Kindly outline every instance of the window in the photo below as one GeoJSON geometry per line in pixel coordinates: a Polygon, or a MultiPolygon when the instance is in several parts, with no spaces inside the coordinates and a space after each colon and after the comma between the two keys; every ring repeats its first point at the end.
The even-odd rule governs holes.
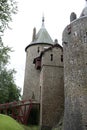
{"type": "Polygon", "coordinates": [[[37,70],[40,70],[41,68],[41,60],[38,56],[38,58],[36,58],[36,61],[35,66],[37,70]]]}
{"type": "Polygon", "coordinates": [[[63,62],[63,55],[61,55],[61,62],[63,62]]]}
{"type": "Polygon", "coordinates": [[[34,57],[33,64],[35,64],[36,69],[39,70],[41,69],[41,58],[40,57],[36,57],[35,59],[34,57]]]}
{"type": "Polygon", "coordinates": [[[87,33],[86,31],[86,35],[87,37],[87,33]]]}
{"type": "Polygon", "coordinates": [[[87,41],[87,36],[84,36],[84,43],[86,43],[87,41]]]}
{"type": "Polygon", "coordinates": [[[37,51],[39,54],[40,50],[40,47],[38,47],[37,51]]]}
{"type": "Polygon", "coordinates": [[[84,36],[84,43],[87,43],[87,31],[84,36]]]}
{"type": "Polygon", "coordinates": [[[51,56],[51,59],[49,60],[53,61],[53,54],[49,55],[51,56]]]}

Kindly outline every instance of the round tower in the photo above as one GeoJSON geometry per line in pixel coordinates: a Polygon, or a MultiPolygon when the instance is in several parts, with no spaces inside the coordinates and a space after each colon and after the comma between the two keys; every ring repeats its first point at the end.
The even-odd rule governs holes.
{"type": "Polygon", "coordinates": [[[48,47],[53,45],[53,41],[47,31],[44,25],[44,16],[42,19],[42,24],[41,28],[37,34],[36,33],[36,28],[34,28],[33,33],[32,42],[27,46],[25,50],[26,52],[26,63],[25,72],[24,83],[23,96],[23,100],[29,99],[33,99],[37,101],[39,104],[40,100],[40,82],[39,84],[40,80],[40,61],[38,57],[40,54],[42,50],[43,52],[44,48],[44,47],[48,47]]]}
{"type": "Polygon", "coordinates": [[[71,19],[71,22],[65,29],[63,33],[63,46],[64,64],[64,83],[65,99],[65,103],[64,120],[64,130],[87,130],[87,7],[85,7],[81,14],[80,18],[77,19],[73,21],[71,19]]]}

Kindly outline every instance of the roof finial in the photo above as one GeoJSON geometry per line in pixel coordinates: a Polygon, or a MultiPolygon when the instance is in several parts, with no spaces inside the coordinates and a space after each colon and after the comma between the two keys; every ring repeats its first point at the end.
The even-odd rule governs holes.
{"type": "Polygon", "coordinates": [[[45,19],[44,18],[44,14],[42,17],[42,27],[44,27],[44,23],[45,19]]]}

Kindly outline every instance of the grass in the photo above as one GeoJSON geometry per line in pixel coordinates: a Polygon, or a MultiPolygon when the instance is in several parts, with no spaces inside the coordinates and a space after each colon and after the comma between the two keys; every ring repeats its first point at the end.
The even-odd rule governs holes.
{"type": "Polygon", "coordinates": [[[9,116],[2,114],[0,114],[0,130],[39,130],[39,126],[27,126],[21,125],[15,120],[9,116]]]}
{"type": "Polygon", "coordinates": [[[17,121],[10,117],[6,115],[0,114],[0,130],[24,130],[24,129],[17,121]]]}
{"type": "MultiPolygon", "coordinates": [[[[30,126],[20,125],[17,121],[10,117],[6,115],[0,114],[0,130],[39,130],[39,126],[30,125],[32,126],[30,126]]],[[[62,121],[61,119],[57,127],[56,127],[51,130],[62,130],[62,121]]]]}
{"type": "Polygon", "coordinates": [[[25,126],[23,125],[24,130],[39,130],[39,126],[25,126]]]}

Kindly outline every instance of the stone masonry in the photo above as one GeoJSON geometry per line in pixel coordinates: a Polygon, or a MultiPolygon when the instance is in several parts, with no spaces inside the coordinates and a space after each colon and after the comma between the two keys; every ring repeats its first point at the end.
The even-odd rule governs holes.
{"type": "Polygon", "coordinates": [[[64,130],[87,130],[87,16],[83,16],[85,17],[80,17],[80,18],[73,21],[66,27],[63,33],[63,47],[64,65],[64,81],[65,99],[65,104],[64,121],[64,130]]]}
{"type": "Polygon", "coordinates": [[[40,80],[40,70],[38,70],[35,68],[35,64],[33,64],[34,58],[39,56],[41,51],[45,50],[44,49],[44,45],[45,47],[49,47],[52,45],[46,44],[47,45],[43,44],[35,44],[37,45],[32,45],[27,48],[26,49],[26,61],[25,74],[24,85],[23,96],[23,100],[29,99],[33,99],[37,101],[39,104],[40,102],[40,86],[39,84],[40,80]],[[39,51],[38,53],[38,49],[39,47],[39,51]]]}
{"type": "Polygon", "coordinates": [[[33,37],[32,41],[26,48],[26,61],[25,74],[24,83],[23,98],[24,100],[28,99],[32,99],[38,103],[40,107],[39,111],[40,115],[40,122],[39,122],[41,130],[50,130],[53,128],[52,127],[56,126],[60,119],[62,115],[62,114],[64,110],[64,117],[63,126],[64,126],[63,130],[87,130],[87,7],[85,7],[82,12],[80,17],[78,19],[75,13],[71,13],[70,20],[70,24],[64,29],[62,38],[63,44],[63,49],[58,43],[56,39],[54,43],[53,41],[45,28],[44,23],[44,17],[42,20],[42,26],[38,33],[36,35],[36,30],[34,27],[33,37]]]}
{"type": "Polygon", "coordinates": [[[63,70],[63,50],[62,46],[58,44],[57,39],[56,39],[54,43],[44,26],[44,20],[42,20],[42,26],[38,33],[36,35],[36,30],[34,27],[33,37],[32,42],[27,46],[25,50],[26,52],[26,65],[25,70],[24,85],[23,96],[23,100],[31,99],[37,103],[37,107],[35,106],[33,109],[35,110],[35,107],[38,109],[38,103],[40,106],[40,112],[39,110],[40,116],[40,122],[39,122],[42,130],[45,130],[51,128],[55,125],[57,125],[58,121],[60,118],[63,112],[64,108],[64,95],[63,70]]]}
{"type": "Polygon", "coordinates": [[[54,45],[54,47],[47,48],[49,49],[45,51],[42,56],[42,67],[40,77],[41,94],[41,109],[40,114],[41,112],[40,125],[42,130],[50,129],[54,126],[56,126],[64,110],[64,92],[63,85],[64,87],[63,80],[63,60],[61,59],[63,54],[63,52],[62,47],[57,44],[58,45],[54,45]],[[51,59],[51,55],[53,55],[53,59],[51,59]]]}

